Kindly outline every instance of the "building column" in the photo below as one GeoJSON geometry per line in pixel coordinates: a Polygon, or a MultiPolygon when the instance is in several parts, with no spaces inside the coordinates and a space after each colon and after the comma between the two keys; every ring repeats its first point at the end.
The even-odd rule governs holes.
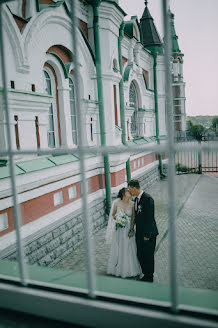
{"type": "Polygon", "coordinates": [[[71,118],[70,114],[71,114],[69,93],[70,89],[68,83],[68,79],[67,79],[64,86],[60,88],[61,87],[58,87],[59,101],[59,106],[61,110],[59,112],[60,117],[61,133],[61,146],[63,147],[67,147],[71,148],[73,146],[72,133],[71,118]]]}

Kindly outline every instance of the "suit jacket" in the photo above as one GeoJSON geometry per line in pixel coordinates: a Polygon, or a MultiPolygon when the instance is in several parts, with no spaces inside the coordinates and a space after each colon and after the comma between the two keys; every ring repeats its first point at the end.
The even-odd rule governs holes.
{"type": "Polygon", "coordinates": [[[136,238],[137,242],[143,241],[145,237],[150,238],[155,237],[158,235],[158,231],[154,215],[154,201],[152,197],[148,194],[144,192],[143,193],[138,204],[138,209],[136,213],[135,211],[136,234],[136,238]]]}

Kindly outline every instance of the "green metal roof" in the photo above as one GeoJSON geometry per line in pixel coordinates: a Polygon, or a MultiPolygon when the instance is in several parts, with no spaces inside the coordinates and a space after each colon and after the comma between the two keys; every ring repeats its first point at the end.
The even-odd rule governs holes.
{"type": "MultiPolygon", "coordinates": [[[[0,167],[0,179],[6,178],[10,176],[10,171],[9,166],[3,166],[5,167],[0,167]]],[[[25,172],[25,171],[15,165],[15,174],[17,175],[24,174],[25,172]]]]}
{"type": "Polygon", "coordinates": [[[46,9],[50,7],[59,7],[63,4],[65,4],[65,0],[58,1],[53,3],[54,4],[41,4],[40,5],[39,0],[36,1],[37,11],[40,11],[46,9]]]}
{"type": "Polygon", "coordinates": [[[178,36],[176,34],[174,22],[174,15],[171,11],[170,16],[171,20],[170,24],[171,28],[172,44],[172,53],[181,53],[181,49],[180,51],[178,41],[178,36]]]}
{"type": "Polygon", "coordinates": [[[139,138],[132,140],[135,142],[133,143],[140,144],[145,144],[149,142],[143,137],[139,138]]]}
{"type": "Polygon", "coordinates": [[[66,164],[72,162],[78,161],[78,157],[75,156],[71,154],[67,154],[67,155],[56,156],[52,156],[48,157],[48,160],[52,162],[53,164],[57,165],[61,165],[66,164]]]}
{"type": "Polygon", "coordinates": [[[44,169],[49,168],[55,166],[55,164],[51,162],[48,158],[39,158],[35,159],[22,162],[16,163],[16,166],[21,169],[26,173],[27,173],[44,169]]]}
{"type": "Polygon", "coordinates": [[[140,20],[140,24],[142,35],[142,42],[143,46],[147,47],[154,46],[162,47],[162,44],[161,39],[158,32],[153,20],[153,18],[150,13],[147,6],[147,3],[141,19],[140,20]]]}
{"type": "MultiPolygon", "coordinates": [[[[15,173],[16,175],[33,172],[57,166],[69,163],[72,163],[80,160],[79,155],[67,154],[65,155],[60,155],[52,156],[37,158],[30,160],[15,163],[15,173]]],[[[7,166],[0,166],[0,179],[10,177],[10,172],[8,164],[7,166]]],[[[86,154],[85,157],[86,158],[96,157],[96,154],[93,154],[89,153],[91,154],[86,154]]]]}
{"type": "Polygon", "coordinates": [[[156,110],[152,109],[138,108],[138,111],[141,112],[153,112],[156,110]]]}

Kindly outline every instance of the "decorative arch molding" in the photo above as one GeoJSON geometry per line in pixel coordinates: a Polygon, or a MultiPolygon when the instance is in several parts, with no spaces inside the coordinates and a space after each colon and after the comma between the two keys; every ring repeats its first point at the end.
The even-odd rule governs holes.
{"type": "Polygon", "coordinates": [[[55,57],[58,60],[62,67],[64,74],[65,78],[68,78],[70,71],[71,69],[72,71],[72,60],[73,56],[71,51],[67,48],[61,45],[52,45],[47,51],[47,53],[49,53],[55,57]]]}
{"type": "Polygon", "coordinates": [[[124,82],[125,82],[129,80],[130,72],[133,68],[133,64],[130,64],[126,66],[124,73],[124,82]]]}
{"type": "Polygon", "coordinates": [[[43,63],[42,70],[43,72],[43,68],[47,62],[52,68],[53,68],[57,77],[57,82],[58,88],[64,88],[64,81],[66,77],[65,78],[65,73],[63,69],[63,61],[61,64],[61,59],[60,61],[57,57],[50,53],[46,53],[45,60],[43,63]]]}
{"type": "MultiPolygon", "coordinates": [[[[66,77],[63,67],[64,63],[62,62],[60,58],[56,58],[58,57],[53,55],[55,54],[49,53],[47,52],[44,58],[44,62],[42,64],[41,71],[43,71],[43,66],[44,68],[45,63],[47,63],[52,66],[55,71],[57,77],[58,87],[59,89],[66,88],[66,78],[67,80],[70,76],[72,78],[74,74],[74,67],[72,63],[70,64],[68,68],[68,73],[66,77]]],[[[79,71],[79,83],[81,87],[80,89],[82,90],[81,97],[82,99],[84,96],[84,92],[85,88],[83,79],[79,71]]],[[[66,65],[69,63],[64,64],[66,65]]]]}
{"type": "MultiPolygon", "coordinates": [[[[48,8],[47,10],[39,13],[36,17],[31,19],[30,23],[27,26],[24,31],[24,46],[25,56],[28,57],[28,52],[30,47],[35,44],[35,40],[39,39],[39,37],[43,30],[50,25],[54,24],[60,26],[64,28],[69,37],[64,40],[62,38],[58,38],[51,43],[48,47],[52,46],[55,44],[60,44],[68,49],[72,34],[71,21],[66,14],[63,20],[63,15],[58,13],[59,12],[54,13],[54,11],[48,8]]],[[[77,30],[78,38],[77,37],[79,48],[83,50],[79,52],[83,58],[83,63],[89,73],[90,77],[94,76],[96,71],[92,56],[86,44],[82,35],[79,30],[77,30]]],[[[43,50],[46,52],[47,49],[43,50]]]]}
{"type": "Polygon", "coordinates": [[[10,44],[12,49],[13,49],[14,59],[17,71],[18,72],[24,73],[28,73],[29,71],[29,64],[27,59],[25,56],[23,37],[19,30],[19,29],[12,16],[9,9],[8,8],[3,6],[4,13],[3,18],[3,28],[6,33],[7,33],[7,39],[10,44]]]}

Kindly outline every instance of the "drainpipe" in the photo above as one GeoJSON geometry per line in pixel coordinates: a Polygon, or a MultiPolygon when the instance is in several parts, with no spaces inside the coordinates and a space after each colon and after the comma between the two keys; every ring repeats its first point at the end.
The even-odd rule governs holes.
{"type": "MultiPolygon", "coordinates": [[[[122,57],[121,44],[124,34],[124,23],[123,21],[120,27],[118,41],[118,49],[119,65],[120,69],[121,79],[119,83],[119,87],[120,103],[120,116],[121,120],[122,136],[122,141],[123,145],[126,145],[126,136],[125,119],[124,100],[124,96],[123,77],[123,72],[122,57]]],[[[128,159],[126,163],[126,167],[127,181],[128,183],[131,179],[131,176],[130,159],[128,159]]]]}
{"type": "MultiPolygon", "coordinates": [[[[159,121],[158,104],[158,99],[157,82],[157,53],[155,52],[153,52],[154,64],[153,68],[154,78],[154,91],[155,109],[155,114],[156,132],[157,144],[160,144],[159,131],[159,121]]],[[[159,167],[160,177],[163,178],[167,176],[163,173],[163,171],[162,154],[158,153],[159,167]]]]}
{"type": "MultiPolygon", "coordinates": [[[[93,7],[94,20],[93,20],[95,48],[96,64],[97,83],[98,91],[99,113],[100,125],[100,129],[101,145],[104,146],[106,145],[105,130],[105,117],[104,113],[103,92],[102,76],[101,67],[101,55],[100,48],[99,25],[99,7],[101,0],[96,0],[92,3],[93,7]]],[[[104,155],[104,169],[105,177],[106,199],[106,210],[107,214],[109,214],[111,206],[111,181],[110,172],[109,157],[108,155],[104,155]]]]}

